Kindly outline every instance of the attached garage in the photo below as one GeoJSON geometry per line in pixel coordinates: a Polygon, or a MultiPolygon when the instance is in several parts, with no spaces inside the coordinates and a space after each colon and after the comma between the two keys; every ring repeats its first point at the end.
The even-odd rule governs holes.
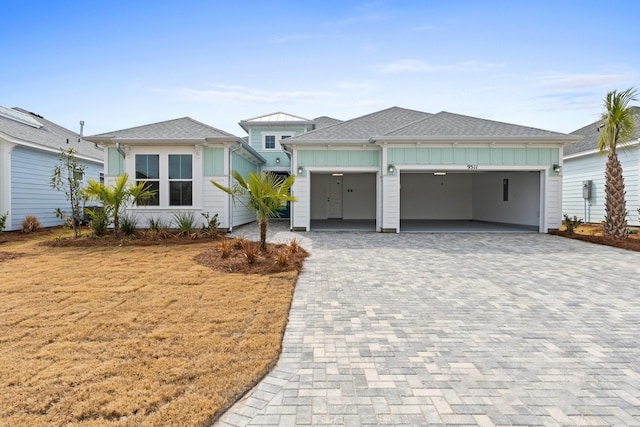
{"type": "Polygon", "coordinates": [[[443,228],[448,230],[469,228],[467,222],[476,222],[494,225],[503,225],[514,229],[540,231],[540,213],[543,202],[541,195],[541,173],[537,171],[495,171],[477,172],[405,171],[400,174],[400,231],[416,231],[443,228]]]}
{"type": "Polygon", "coordinates": [[[376,224],[376,173],[367,173],[321,172],[319,173],[311,173],[310,186],[311,204],[310,208],[311,230],[326,229],[366,229],[375,230],[376,224]]]}

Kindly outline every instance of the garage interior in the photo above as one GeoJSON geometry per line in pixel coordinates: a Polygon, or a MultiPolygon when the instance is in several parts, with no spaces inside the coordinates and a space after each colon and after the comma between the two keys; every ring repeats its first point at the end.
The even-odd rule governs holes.
{"type": "Polygon", "coordinates": [[[376,231],[376,173],[349,173],[335,172],[333,173],[311,173],[311,230],[318,231],[376,231]]]}
{"type": "Polygon", "coordinates": [[[453,172],[425,171],[407,172],[403,171],[400,175],[400,232],[519,232],[528,231],[535,232],[539,231],[540,215],[540,171],[513,171],[453,172]]]}

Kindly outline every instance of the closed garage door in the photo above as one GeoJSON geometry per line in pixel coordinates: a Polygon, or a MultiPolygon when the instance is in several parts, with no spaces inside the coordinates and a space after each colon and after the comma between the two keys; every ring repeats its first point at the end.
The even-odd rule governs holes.
{"type": "Polygon", "coordinates": [[[401,230],[407,231],[438,227],[451,227],[458,223],[462,230],[466,223],[475,222],[487,224],[511,226],[525,230],[539,231],[540,221],[541,193],[539,171],[525,172],[472,172],[467,173],[453,172],[402,172],[400,178],[400,208],[401,230]]]}

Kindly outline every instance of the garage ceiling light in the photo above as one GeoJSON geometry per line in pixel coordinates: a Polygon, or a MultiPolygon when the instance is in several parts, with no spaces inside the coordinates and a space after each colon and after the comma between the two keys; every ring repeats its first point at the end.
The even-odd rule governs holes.
{"type": "Polygon", "coordinates": [[[434,172],[434,176],[445,176],[446,174],[446,172],[434,172]]]}
{"type": "Polygon", "coordinates": [[[345,174],[341,173],[332,173],[332,176],[342,176],[345,174]]]}

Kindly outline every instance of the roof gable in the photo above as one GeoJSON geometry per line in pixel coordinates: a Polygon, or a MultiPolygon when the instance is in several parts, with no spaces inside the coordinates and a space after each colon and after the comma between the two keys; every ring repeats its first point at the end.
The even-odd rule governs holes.
{"type": "MultiPolygon", "coordinates": [[[[598,131],[599,126],[602,124],[602,120],[598,120],[572,132],[571,135],[581,136],[584,138],[580,141],[569,145],[564,148],[564,154],[565,156],[582,152],[597,150],[598,148],[600,134],[598,131]]],[[[640,107],[635,106],[631,107],[635,118],[636,128],[630,140],[640,139],[640,107]]]]}
{"type": "Polygon", "coordinates": [[[309,122],[310,120],[306,118],[283,112],[277,112],[244,120],[240,121],[243,123],[262,123],[285,122],[309,122]]]}
{"type": "Polygon", "coordinates": [[[34,144],[53,151],[66,150],[72,148],[80,155],[99,162],[103,161],[103,150],[92,143],[80,137],[79,134],[54,123],[46,119],[42,116],[17,107],[12,108],[0,107],[4,114],[0,114],[0,133],[9,137],[16,143],[34,144]]]}
{"type": "Polygon", "coordinates": [[[312,131],[289,139],[287,143],[297,141],[314,140],[367,140],[374,135],[382,135],[390,131],[414,122],[431,116],[430,113],[396,107],[392,107],[387,109],[379,111],[312,131]]]}
{"type": "Polygon", "coordinates": [[[229,133],[205,124],[188,117],[181,118],[154,123],[95,135],[87,138],[96,139],[103,138],[138,139],[200,139],[216,137],[221,137],[238,138],[229,133]]]}
{"type": "Polygon", "coordinates": [[[476,137],[480,138],[487,137],[558,137],[567,135],[561,133],[535,128],[496,121],[451,113],[444,111],[384,134],[384,136],[403,137],[462,137],[469,138],[476,137]]]}

